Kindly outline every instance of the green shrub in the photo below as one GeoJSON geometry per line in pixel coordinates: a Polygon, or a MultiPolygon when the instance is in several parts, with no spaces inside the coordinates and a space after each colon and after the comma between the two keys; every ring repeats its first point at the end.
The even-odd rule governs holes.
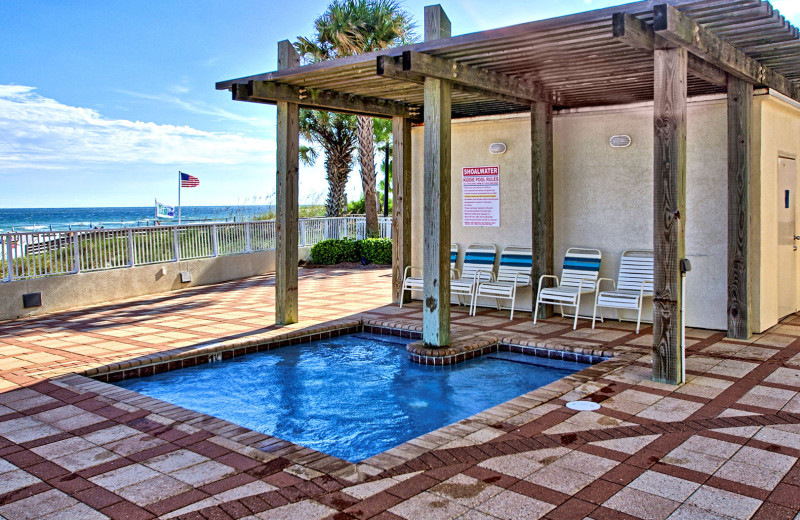
{"type": "Polygon", "coordinates": [[[311,249],[311,262],[315,264],[330,265],[346,262],[361,262],[363,257],[366,263],[385,264],[392,264],[392,239],[378,238],[371,238],[363,240],[343,239],[329,239],[318,242],[311,249]]]}
{"type": "Polygon", "coordinates": [[[369,263],[382,264],[392,264],[392,240],[387,238],[369,238],[361,241],[361,254],[369,263]]]}
{"type": "Polygon", "coordinates": [[[317,264],[330,265],[342,262],[359,262],[361,259],[360,245],[358,241],[350,239],[328,239],[317,243],[311,248],[311,262],[317,264]]]}

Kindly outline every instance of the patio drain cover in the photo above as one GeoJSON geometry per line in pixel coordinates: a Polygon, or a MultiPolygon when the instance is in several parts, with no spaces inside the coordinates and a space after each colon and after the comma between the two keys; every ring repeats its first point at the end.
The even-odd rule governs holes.
{"type": "Polygon", "coordinates": [[[566,404],[567,407],[573,410],[582,411],[590,411],[597,410],[601,407],[599,404],[589,401],[571,401],[566,404]]]}

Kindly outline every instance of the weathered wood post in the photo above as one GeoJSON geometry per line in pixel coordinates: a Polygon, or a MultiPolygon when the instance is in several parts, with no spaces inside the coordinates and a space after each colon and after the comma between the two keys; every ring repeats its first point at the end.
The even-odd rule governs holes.
{"type": "Polygon", "coordinates": [[[392,226],[393,253],[392,264],[392,274],[393,300],[398,304],[403,297],[403,303],[410,301],[410,294],[403,295],[402,286],[404,272],[407,266],[411,265],[411,154],[412,147],[411,138],[411,121],[407,118],[394,116],[392,120],[393,142],[393,163],[392,168],[393,196],[392,211],[393,215],[392,226]]]}
{"type": "Polygon", "coordinates": [[[681,278],[679,264],[685,253],[686,126],[687,116],[687,69],[688,53],[683,47],[654,50],[654,196],[653,213],[654,251],[653,370],[653,380],[673,384],[682,383],[682,348],[680,334],[683,317],[681,313],[681,278]]]}
{"type": "MultiPolygon", "coordinates": [[[[553,148],[552,105],[542,102],[533,102],[531,107],[531,205],[533,266],[532,273],[534,288],[533,298],[535,298],[539,279],[543,274],[553,274],[553,148]]],[[[543,306],[539,308],[540,318],[548,317],[552,310],[550,306],[543,306]]]]}
{"type": "Polygon", "coordinates": [[[753,84],[728,74],[727,91],[728,125],[728,296],[727,305],[728,327],[728,337],[739,339],[748,339],[751,334],[750,310],[748,306],[749,284],[748,262],[750,175],[753,84]]]}
{"type": "MultiPolygon", "coordinates": [[[[279,326],[298,322],[298,190],[299,152],[299,107],[296,103],[277,101],[277,145],[276,152],[277,174],[276,225],[276,271],[275,294],[275,321],[279,326]]],[[[278,70],[299,66],[299,57],[292,45],[287,39],[278,43],[278,70]]]]}
{"type": "MultiPolygon", "coordinates": [[[[451,107],[451,86],[448,81],[431,77],[425,77],[424,84],[424,260],[423,342],[431,346],[447,346],[450,341],[450,274],[449,269],[450,229],[451,107]]],[[[425,41],[450,37],[450,22],[440,5],[425,6],[425,41]]]]}

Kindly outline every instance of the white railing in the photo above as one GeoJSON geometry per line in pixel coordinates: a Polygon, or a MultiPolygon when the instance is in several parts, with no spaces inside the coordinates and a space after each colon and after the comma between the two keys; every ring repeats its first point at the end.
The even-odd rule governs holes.
{"type": "MultiPolygon", "coordinates": [[[[275,248],[276,238],[275,221],[253,221],[236,223],[195,224],[176,226],[147,227],[68,231],[55,231],[0,234],[0,282],[17,280],[160,263],[263,251],[275,248]]],[[[310,246],[329,238],[365,238],[365,217],[342,217],[338,218],[312,218],[299,220],[299,246],[310,246]]],[[[391,238],[391,217],[380,217],[381,237],[391,238]]]]}

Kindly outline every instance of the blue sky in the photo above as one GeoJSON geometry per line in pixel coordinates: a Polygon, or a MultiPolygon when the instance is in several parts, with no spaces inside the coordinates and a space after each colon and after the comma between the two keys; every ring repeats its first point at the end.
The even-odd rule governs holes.
{"type": "MultiPolygon", "coordinates": [[[[0,132],[0,207],[150,206],[154,197],[175,204],[178,169],[200,177],[200,187],[182,191],[184,205],[233,205],[269,201],[275,189],[274,141],[275,107],[231,101],[228,91],[215,91],[214,82],[276,69],[276,41],[311,34],[312,21],[327,8],[327,0],[296,2],[263,1],[240,4],[210,0],[141,0],[134,2],[101,2],[97,0],[10,0],[0,3],[0,132]]],[[[620,4],[618,0],[507,1],[445,0],[442,4],[452,22],[454,35],[620,4]]],[[[325,200],[325,182],[322,167],[301,168],[300,189],[302,203],[325,200]]],[[[771,3],[796,25],[800,25],[800,0],[775,0],[771,3]]],[[[424,1],[404,1],[406,10],[421,24],[424,1]]],[[[352,198],[361,195],[357,168],[353,169],[347,195],[352,198]]]]}

